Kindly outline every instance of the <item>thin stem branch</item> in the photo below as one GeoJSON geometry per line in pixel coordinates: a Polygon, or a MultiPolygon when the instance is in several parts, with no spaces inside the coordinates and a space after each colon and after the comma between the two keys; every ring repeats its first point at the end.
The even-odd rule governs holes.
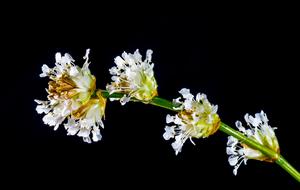
{"type": "Polygon", "coordinates": [[[286,171],[299,182],[300,182],[300,174],[288,161],[284,159],[284,157],[272,150],[256,142],[249,138],[248,138],[241,133],[233,129],[229,126],[226,124],[222,122],[220,128],[219,127],[220,131],[221,131],[238,139],[245,144],[246,144],[254,149],[258,150],[273,160],[286,171]]]}
{"type": "Polygon", "coordinates": [[[226,124],[222,122],[220,126],[219,130],[225,133],[238,139],[239,140],[243,143],[253,148],[254,149],[258,150],[273,160],[278,160],[279,156],[280,155],[276,152],[264,146],[249,138],[244,135],[238,131],[232,128],[226,124]]]}
{"type": "Polygon", "coordinates": [[[150,103],[150,104],[161,107],[167,109],[174,111],[179,111],[175,109],[173,108],[177,106],[178,105],[175,105],[171,102],[165,99],[158,97],[154,97],[150,103]]]}
{"type": "Polygon", "coordinates": [[[288,162],[284,157],[280,155],[280,156],[276,161],[277,164],[279,165],[292,176],[300,183],[300,175],[298,171],[291,165],[288,162]]]}
{"type": "MultiPolygon", "coordinates": [[[[250,147],[254,149],[258,150],[273,160],[299,182],[300,182],[300,175],[298,171],[284,159],[281,155],[274,151],[249,138],[244,135],[238,131],[232,128],[228,125],[222,122],[221,123],[219,130],[229,135],[234,137],[250,147]]],[[[151,102],[148,103],[150,104],[170,110],[175,111],[179,111],[175,109],[178,105],[173,104],[171,101],[164,99],[160,97],[154,97],[151,102]]],[[[119,98],[123,97],[124,94],[120,93],[116,93],[110,94],[106,91],[102,91],[102,95],[106,98],[119,98]]],[[[138,100],[133,100],[136,101],[138,100]]]]}

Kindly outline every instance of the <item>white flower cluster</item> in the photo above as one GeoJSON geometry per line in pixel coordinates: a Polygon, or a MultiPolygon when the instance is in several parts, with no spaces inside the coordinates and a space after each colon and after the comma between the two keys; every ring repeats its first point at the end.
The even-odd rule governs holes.
{"type": "Polygon", "coordinates": [[[83,138],[84,141],[89,143],[91,142],[90,135],[91,131],[93,141],[97,141],[101,139],[101,136],[99,126],[104,127],[102,121],[102,117],[104,114],[106,100],[102,97],[100,92],[96,92],[96,79],[90,72],[88,67],[90,63],[88,62],[89,58],[89,48],[84,56],[85,62],[82,68],[75,65],[72,57],[68,53],[63,56],[59,53],[56,53],[56,62],[54,68],[50,68],[46,65],[42,65],[42,73],[39,77],[44,77],[48,76],[50,78],[49,87],[47,90],[48,94],[48,101],[35,100],[39,105],[35,108],[39,114],[46,114],[43,118],[44,123],[50,126],[54,126],[55,131],[63,122],[68,117],[68,123],[64,125],[69,135],[77,135],[83,138]]]}
{"type": "MultiPolygon", "coordinates": [[[[153,97],[157,95],[157,84],[154,75],[153,69],[154,65],[151,61],[152,57],[152,50],[147,50],[146,55],[146,59],[142,62],[142,57],[138,49],[132,54],[124,52],[122,55],[122,57],[118,56],[115,58],[115,62],[116,66],[112,67],[109,71],[112,76],[112,83],[106,86],[110,94],[118,92],[120,93],[124,93],[123,97],[119,99],[122,105],[126,104],[132,98],[134,98],[145,103],[151,101],[153,97]]],[[[110,100],[116,100],[115,99],[110,100]]]]}
{"type": "MultiPolygon", "coordinates": [[[[250,129],[245,128],[240,121],[236,121],[236,126],[239,130],[241,132],[251,139],[254,140],[260,144],[269,148],[278,153],[280,152],[278,141],[275,135],[274,130],[275,129],[268,125],[268,119],[265,113],[262,110],[260,113],[256,113],[254,117],[248,114],[246,114],[244,118],[246,122],[250,129]]],[[[229,156],[228,160],[230,165],[235,167],[234,168],[233,172],[235,176],[239,167],[242,163],[246,164],[248,159],[253,159],[263,161],[273,162],[274,161],[259,151],[252,148],[246,145],[239,141],[235,138],[229,135],[228,139],[226,151],[229,156]]]]}
{"type": "Polygon", "coordinates": [[[197,93],[196,98],[191,94],[189,89],[183,88],[179,92],[185,100],[181,101],[181,97],[174,100],[174,104],[179,104],[180,106],[175,108],[181,111],[174,116],[168,115],[167,114],[166,121],[167,124],[174,123],[174,125],[168,126],[165,127],[165,132],[163,136],[166,141],[172,138],[175,138],[175,142],[172,143],[172,146],[175,151],[176,155],[180,152],[184,143],[188,138],[193,144],[192,138],[205,138],[215,133],[218,129],[220,125],[220,120],[217,111],[218,107],[211,104],[208,100],[205,94],[197,93]]]}

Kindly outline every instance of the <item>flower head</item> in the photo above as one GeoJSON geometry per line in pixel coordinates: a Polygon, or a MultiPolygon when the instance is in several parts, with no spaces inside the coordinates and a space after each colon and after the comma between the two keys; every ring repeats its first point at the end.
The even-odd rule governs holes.
{"type": "Polygon", "coordinates": [[[91,131],[93,134],[93,140],[96,141],[100,140],[99,125],[103,127],[103,124],[101,119],[104,114],[104,111],[106,103],[106,99],[103,98],[100,91],[96,91],[96,79],[90,72],[88,67],[90,63],[88,62],[89,48],[84,56],[85,62],[82,68],[75,65],[72,57],[68,53],[63,56],[59,53],[56,53],[56,60],[55,67],[50,68],[46,65],[42,65],[42,73],[39,77],[44,77],[48,76],[50,79],[49,86],[46,90],[48,93],[48,101],[35,100],[38,104],[36,109],[39,114],[45,113],[46,114],[43,118],[44,123],[50,126],[54,126],[55,131],[63,122],[68,117],[68,122],[65,127],[68,131],[68,135],[76,135],[83,137],[85,142],[92,142],[88,139],[91,131]]]}
{"type": "Polygon", "coordinates": [[[49,87],[47,91],[49,95],[48,98],[50,99],[61,100],[72,99],[82,103],[84,103],[89,100],[90,96],[94,93],[96,86],[96,79],[90,72],[88,67],[90,63],[88,62],[89,58],[88,56],[90,51],[88,48],[84,57],[85,61],[82,68],[81,68],[74,64],[74,60],[67,52],[63,57],[60,52],[55,54],[56,62],[54,68],[49,68],[45,63],[42,67],[43,72],[39,77],[44,77],[48,76],[50,78],[49,87]]]}
{"type": "MultiPolygon", "coordinates": [[[[260,113],[256,113],[254,117],[248,114],[244,116],[246,122],[250,129],[245,128],[240,121],[236,121],[236,127],[244,134],[249,138],[270,149],[271,149],[279,154],[280,150],[278,142],[274,132],[274,128],[268,125],[268,119],[266,114],[262,110],[260,113]]],[[[274,160],[266,156],[258,150],[253,149],[245,144],[239,141],[235,138],[229,135],[228,139],[226,151],[229,156],[228,160],[230,165],[235,167],[234,168],[233,172],[235,176],[239,167],[242,163],[246,164],[247,160],[251,159],[270,162],[274,162],[274,160]]]]}
{"type": "Polygon", "coordinates": [[[96,93],[96,97],[91,98],[88,102],[84,104],[78,109],[72,112],[72,114],[68,119],[68,123],[63,125],[66,127],[64,128],[68,131],[68,135],[73,135],[77,134],[79,137],[83,137],[83,140],[86,142],[91,143],[90,134],[92,131],[92,140],[95,142],[99,141],[102,137],[100,133],[99,127],[105,128],[104,127],[104,125],[102,121],[102,117],[104,117],[105,112],[106,100],[102,95],[100,90],[99,89],[96,93]]]}
{"type": "Polygon", "coordinates": [[[126,104],[132,98],[133,98],[142,102],[147,103],[152,100],[153,97],[157,96],[157,84],[154,75],[153,69],[154,65],[151,61],[152,57],[152,50],[147,50],[146,55],[146,59],[142,62],[142,57],[138,49],[132,54],[124,52],[122,55],[122,57],[118,56],[115,59],[116,66],[113,67],[109,70],[112,77],[113,82],[111,84],[107,85],[107,89],[110,94],[117,92],[126,94],[120,99],[122,105],[126,104]]]}
{"type": "Polygon", "coordinates": [[[175,108],[180,112],[174,116],[168,115],[167,114],[166,121],[167,124],[174,123],[174,125],[165,127],[165,132],[163,136],[165,140],[169,140],[171,138],[175,138],[175,142],[172,143],[172,146],[175,151],[176,155],[180,152],[184,143],[188,138],[193,144],[192,138],[205,138],[215,133],[218,129],[220,125],[220,119],[217,113],[218,107],[211,104],[208,100],[205,94],[197,93],[196,98],[191,94],[189,89],[183,88],[179,92],[183,97],[184,101],[180,101],[181,97],[174,100],[174,104],[179,104],[180,106],[175,108]]]}

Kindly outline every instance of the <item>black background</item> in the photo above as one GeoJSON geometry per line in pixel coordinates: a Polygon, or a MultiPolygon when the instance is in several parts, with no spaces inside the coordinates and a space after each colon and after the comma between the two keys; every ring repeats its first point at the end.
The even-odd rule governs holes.
{"type": "MultiPolygon", "coordinates": [[[[294,15],[280,12],[253,11],[215,15],[175,13],[158,15],[155,11],[131,14],[123,10],[101,14],[95,11],[82,14],[71,11],[48,18],[39,18],[43,10],[30,16],[25,13],[7,23],[12,32],[3,36],[11,43],[4,56],[2,71],[4,79],[2,98],[4,107],[1,111],[3,132],[3,172],[7,178],[15,181],[9,185],[34,186],[41,188],[64,186],[102,189],[106,184],[111,188],[119,185],[143,189],[147,187],[188,188],[192,187],[197,188],[207,187],[216,188],[220,185],[224,188],[274,187],[283,186],[290,190],[298,186],[297,182],[277,165],[250,160],[247,166],[242,165],[238,171],[238,175],[234,176],[225,151],[226,147],[227,135],[220,132],[206,139],[195,140],[196,146],[187,141],[182,152],[176,157],[170,143],[162,139],[165,123],[165,116],[171,112],[149,105],[130,103],[122,107],[118,102],[108,103],[106,111],[105,128],[102,132],[103,138],[99,143],[85,144],[77,136],[66,136],[66,132],[62,126],[56,131],[43,124],[41,115],[36,114],[34,99],[46,99],[47,79],[39,77],[43,63],[53,67],[55,52],[70,53],[78,65],[82,65],[86,47],[91,49],[91,71],[96,76],[98,88],[103,88],[110,80],[108,69],[113,66],[113,59],[124,51],[133,52],[138,48],[144,57],[146,49],[152,49],[155,75],[159,86],[158,91],[160,96],[170,100],[179,96],[177,91],[184,87],[189,88],[193,94],[200,92],[206,93],[211,103],[219,105],[219,115],[224,122],[234,127],[235,120],[242,120],[245,113],[253,114],[263,109],[267,114],[272,127],[279,127],[276,131],[282,153],[296,169],[300,169],[298,111],[299,101],[298,56],[294,15]]],[[[99,12],[105,10],[103,6],[99,12]]]]}

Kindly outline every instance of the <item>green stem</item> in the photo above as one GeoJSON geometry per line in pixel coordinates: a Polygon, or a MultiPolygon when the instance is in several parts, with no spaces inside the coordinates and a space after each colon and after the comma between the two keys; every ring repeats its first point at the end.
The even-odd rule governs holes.
{"type": "Polygon", "coordinates": [[[174,111],[178,111],[177,110],[173,108],[176,107],[176,105],[175,105],[171,102],[165,99],[158,97],[154,97],[150,103],[150,104],[161,107],[167,109],[174,111]]]}
{"type": "Polygon", "coordinates": [[[277,164],[279,165],[292,176],[299,182],[300,182],[300,175],[298,171],[291,165],[289,164],[287,160],[284,159],[284,156],[283,158],[280,154],[280,156],[276,161],[277,164]]]}
{"type": "MultiPolygon", "coordinates": [[[[254,149],[258,150],[273,160],[299,182],[300,182],[300,175],[298,171],[292,166],[279,154],[271,149],[270,149],[266,147],[247,137],[238,131],[232,128],[226,124],[222,122],[221,123],[219,130],[229,135],[234,137],[250,147],[254,149]]],[[[154,97],[151,102],[148,103],[150,104],[170,110],[175,111],[179,111],[175,109],[178,105],[173,104],[171,101],[159,97],[154,97]]],[[[106,98],[121,98],[124,94],[120,93],[116,93],[109,95],[108,91],[102,91],[102,95],[106,98]]]]}
{"type": "Polygon", "coordinates": [[[117,93],[109,94],[109,92],[105,90],[101,90],[102,92],[102,96],[105,98],[121,98],[125,95],[122,93],[117,93]]]}
{"type": "Polygon", "coordinates": [[[253,148],[254,149],[258,150],[273,160],[277,160],[278,159],[280,155],[276,152],[264,146],[249,138],[244,135],[238,131],[232,128],[226,124],[222,122],[220,126],[219,130],[229,135],[234,137],[239,140],[243,143],[253,148]]]}
{"type": "Polygon", "coordinates": [[[276,152],[260,144],[253,140],[248,138],[241,133],[233,129],[229,126],[226,124],[222,122],[220,128],[218,129],[223,132],[236,138],[245,144],[246,144],[254,149],[258,150],[273,160],[293,177],[299,182],[300,182],[300,174],[293,166],[288,163],[289,162],[282,157],[284,156],[282,156],[276,152]]]}

